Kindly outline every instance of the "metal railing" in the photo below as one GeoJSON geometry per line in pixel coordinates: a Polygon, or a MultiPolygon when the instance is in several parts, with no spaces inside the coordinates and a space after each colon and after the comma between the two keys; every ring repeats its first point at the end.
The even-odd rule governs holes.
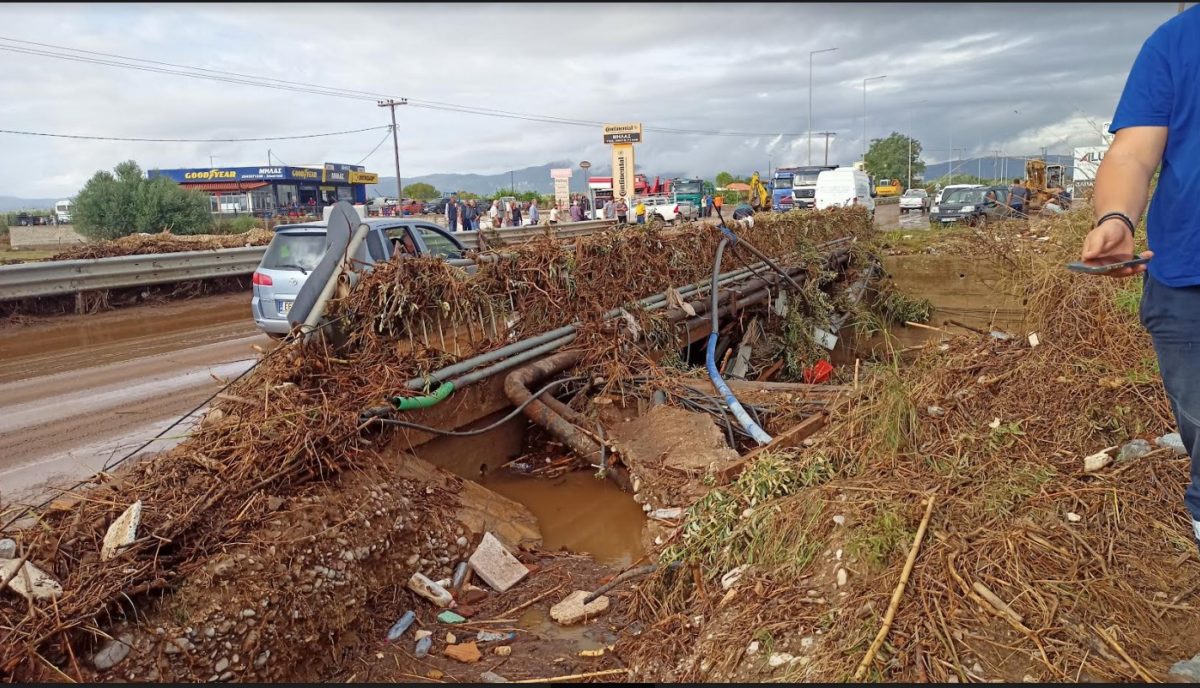
{"type": "MultiPolygon", "coordinates": [[[[0,266],[0,301],[67,294],[96,290],[142,286],[252,274],[258,266],[265,251],[265,246],[215,249],[158,254],[144,254],[93,259],[49,261],[0,266]]],[[[602,220],[560,224],[554,227],[544,225],[483,231],[485,246],[489,239],[498,238],[508,247],[545,234],[558,239],[576,238],[615,227],[614,221],[602,220]]],[[[453,233],[455,237],[469,249],[479,250],[479,231],[453,233]]],[[[464,264],[471,261],[453,261],[464,264]]]]}

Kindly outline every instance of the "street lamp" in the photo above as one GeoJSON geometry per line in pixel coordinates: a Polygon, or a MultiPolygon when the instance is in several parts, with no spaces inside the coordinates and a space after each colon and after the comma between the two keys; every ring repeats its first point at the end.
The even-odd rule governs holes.
{"type": "Polygon", "coordinates": [[[837,50],[837,48],[829,48],[814,51],[810,51],[809,86],[808,90],[809,102],[808,123],[807,127],[808,145],[808,165],[812,165],[812,101],[813,83],[812,79],[813,65],[813,55],[820,53],[829,52],[837,50]]]}
{"type": "Polygon", "coordinates": [[[865,159],[867,152],[867,109],[866,86],[867,82],[886,78],[887,75],[880,75],[863,79],[863,149],[863,154],[862,158],[865,166],[865,159]]]}
{"type": "Polygon", "coordinates": [[[584,160],[579,163],[579,167],[583,170],[584,176],[584,181],[588,188],[589,208],[589,213],[593,219],[599,219],[596,215],[596,209],[594,199],[594,192],[591,188],[587,171],[592,164],[588,161],[584,160]]]}
{"type": "Polygon", "coordinates": [[[824,166],[828,167],[829,140],[831,136],[835,136],[837,134],[834,132],[830,132],[826,131],[824,132],[817,132],[817,134],[825,137],[825,143],[824,166]]]}

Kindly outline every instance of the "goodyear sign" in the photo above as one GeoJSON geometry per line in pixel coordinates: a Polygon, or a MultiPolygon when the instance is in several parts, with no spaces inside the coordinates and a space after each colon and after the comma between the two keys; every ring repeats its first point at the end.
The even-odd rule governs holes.
{"type": "Polygon", "coordinates": [[[348,173],[348,180],[350,184],[377,184],[379,179],[378,174],[358,171],[352,171],[348,173]]]}
{"type": "Polygon", "coordinates": [[[322,168],[287,167],[283,166],[237,167],[200,169],[190,168],[151,170],[149,177],[166,177],[178,183],[231,182],[246,181],[282,181],[348,183],[377,183],[377,175],[362,172],[360,167],[328,163],[322,168]],[[371,181],[354,181],[355,174],[371,181]]]}
{"type": "Polygon", "coordinates": [[[626,123],[624,124],[607,124],[603,126],[603,142],[606,144],[630,144],[642,142],[642,127],[641,123],[626,123]]]}

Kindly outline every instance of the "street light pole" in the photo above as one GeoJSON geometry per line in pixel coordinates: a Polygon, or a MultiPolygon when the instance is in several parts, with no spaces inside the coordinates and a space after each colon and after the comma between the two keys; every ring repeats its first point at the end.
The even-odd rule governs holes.
{"type": "Polygon", "coordinates": [[[585,160],[580,162],[579,165],[584,173],[584,180],[588,187],[589,207],[589,213],[592,219],[599,219],[596,214],[596,209],[594,199],[594,192],[590,185],[587,172],[591,165],[589,161],[585,160]]]}
{"type": "Polygon", "coordinates": [[[836,46],[835,48],[823,49],[810,52],[809,85],[808,92],[809,100],[808,123],[807,127],[808,149],[808,165],[812,165],[812,114],[813,108],[812,104],[813,82],[812,76],[813,70],[813,55],[820,53],[829,52],[837,50],[836,46]]]}
{"type": "Polygon", "coordinates": [[[863,79],[863,140],[862,149],[863,153],[862,158],[865,166],[865,159],[867,152],[867,109],[866,86],[867,82],[886,78],[887,75],[880,75],[863,79]]]}

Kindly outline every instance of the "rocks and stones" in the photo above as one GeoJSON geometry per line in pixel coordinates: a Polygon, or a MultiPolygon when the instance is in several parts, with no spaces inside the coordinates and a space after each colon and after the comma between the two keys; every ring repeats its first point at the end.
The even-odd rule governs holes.
{"type": "Polygon", "coordinates": [[[487,531],[479,545],[469,559],[472,570],[491,587],[500,592],[505,592],[527,575],[529,569],[514,557],[494,535],[487,531]]]}
{"type": "Polygon", "coordinates": [[[130,633],[122,633],[115,638],[108,640],[92,658],[92,663],[97,669],[106,670],[115,666],[125,659],[131,650],[134,636],[130,633]]]}
{"type": "Polygon", "coordinates": [[[836,582],[838,587],[843,587],[847,584],[848,580],[848,574],[846,568],[838,568],[836,574],[836,582]]]}
{"type": "Polygon", "coordinates": [[[760,649],[760,645],[759,641],[751,641],[748,645],[745,652],[749,656],[753,656],[757,654],[760,649]]]}
{"type": "Polygon", "coordinates": [[[512,646],[498,646],[493,649],[493,654],[498,656],[505,657],[510,656],[512,651],[512,646]]]}
{"type": "Polygon", "coordinates": [[[1175,454],[1183,455],[1187,453],[1179,433],[1170,433],[1155,439],[1155,445],[1164,448],[1170,448],[1175,454]]]}
{"type": "Polygon", "coordinates": [[[607,596],[600,596],[585,606],[583,600],[591,594],[590,592],[577,590],[560,602],[554,605],[550,611],[550,615],[553,620],[563,625],[572,625],[600,615],[608,609],[610,601],[607,596]]]}
{"type": "Polygon", "coordinates": [[[468,545],[469,541],[466,537],[461,536],[456,539],[456,545],[460,548],[464,548],[468,545]]]}
{"type": "Polygon", "coordinates": [[[447,590],[418,571],[411,576],[406,587],[439,607],[449,607],[453,602],[453,598],[447,590]]]}
{"type": "Polygon", "coordinates": [[[227,670],[230,665],[230,660],[226,657],[221,657],[214,666],[214,672],[220,674],[227,670]]]}
{"type": "Polygon", "coordinates": [[[768,665],[772,668],[777,668],[794,662],[796,658],[792,655],[787,653],[773,653],[768,660],[768,665]]]}
{"type": "Polygon", "coordinates": [[[482,657],[482,656],[475,642],[471,642],[447,646],[443,651],[443,655],[462,663],[477,663],[482,657]]]}
{"type": "Polygon", "coordinates": [[[264,668],[268,662],[271,654],[270,650],[265,650],[254,660],[253,665],[254,668],[260,670],[264,668]]]}
{"type": "Polygon", "coordinates": [[[424,638],[432,636],[432,631],[426,630],[418,630],[414,632],[414,639],[418,641],[424,638]]]}
{"type": "Polygon", "coordinates": [[[103,540],[101,552],[101,561],[108,561],[120,554],[125,548],[136,540],[136,534],[140,521],[142,509],[142,501],[138,500],[125,510],[109,527],[103,540]]]}
{"type": "Polygon", "coordinates": [[[491,671],[480,674],[480,679],[487,683],[506,683],[510,682],[508,679],[491,671]]]}
{"type": "Polygon", "coordinates": [[[735,586],[745,572],[748,568],[748,565],[741,565],[731,570],[724,575],[721,580],[722,590],[728,590],[735,586]]]}
{"type": "Polygon", "coordinates": [[[503,633],[491,631],[479,631],[476,636],[476,640],[480,642],[490,642],[507,641],[515,639],[516,636],[514,632],[509,632],[503,633]]]}
{"type": "Polygon", "coordinates": [[[1113,446],[1084,458],[1084,471],[1089,473],[1099,471],[1110,463],[1113,458],[1107,453],[1117,448],[1113,446]]]}
{"type": "Polygon", "coordinates": [[[465,617],[452,611],[447,610],[440,613],[437,617],[439,622],[447,624],[458,624],[466,621],[465,617]]]}
{"type": "MultiPolygon", "coordinates": [[[[57,598],[62,594],[63,590],[60,584],[48,574],[37,567],[33,563],[26,561],[20,571],[13,575],[8,583],[8,588],[29,599],[44,600],[57,598]]],[[[20,559],[10,559],[0,563],[0,580],[6,578],[16,570],[20,559]]]]}
{"type": "Polygon", "coordinates": [[[1076,523],[1081,522],[1082,518],[1079,514],[1072,512],[1067,512],[1066,517],[1069,522],[1076,523]]]}
{"type": "Polygon", "coordinates": [[[943,407],[934,405],[927,406],[927,412],[929,416],[934,417],[943,417],[946,412],[943,407]]]}
{"type": "Polygon", "coordinates": [[[811,637],[806,637],[801,639],[800,644],[801,644],[801,648],[806,650],[811,648],[815,642],[815,638],[811,637]]]}
{"type": "Polygon", "coordinates": [[[165,643],[163,650],[165,654],[177,654],[181,652],[190,652],[195,646],[186,638],[176,638],[165,643]]]}
{"type": "Polygon", "coordinates": [[[16,558],[17,546],[16,542],[13,539],[5,538],[0,540],[0,559],[9,559],[16,558]]]}
{"type": "Polygon", "coordinates": [[[1144,456],[1152,451],[1152,447],[1149,442],[1143,439],[1135,439],[1122,446],[1117,457],[1117,461],[1122,461],[1139,458],[1144,456]]]}
{"type": "Polygon", "coordinates": [[[1172,666],[1168,673],[1169,678],[1186,682],[1200,682],[1200,655],[1197,655],[1189,660],[1185,660],[1177,662],[1172,666]]]}
{"type": "Polygon", "coordinates": [[[832,517],[833,522],[838,526],[844,526],[846,522],[846,516],[839,514],[832,517]]]}

